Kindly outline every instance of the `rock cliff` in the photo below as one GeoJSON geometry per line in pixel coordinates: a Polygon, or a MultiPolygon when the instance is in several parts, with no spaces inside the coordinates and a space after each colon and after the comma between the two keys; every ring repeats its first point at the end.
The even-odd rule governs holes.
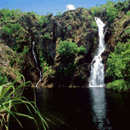
{"type": "MultiPolygon", "coordinates": [[[[39,85],[39,87],[80,87],[87,86],[89,81],[90,73],[90,64],[94,56],[94,52],[98,45],[98,33],[97,26],[95,23],[94,17],[100,17],[106,25],[104,32],[106,31],[105,40],[106,46],[106,50],[102,53],[103,62],[105,66],[105,72],[107,68],[106,64],[108,56],[114,49],[118,41],[125,42],[129,37],[129,33],[125,30],[129,30],[130,22],[130,18],[126,13],[130,10],[130,6],[124,7],[126,3],[119,3],[113,6],[117,9],[123,7],[119,11],[117,16],[110,21],[108,18],[108,13],[107,9],[97,10],[94,15],[92,9],[77,8],[76,10],[64,12],[62,15],[53,16],[52,14],[44,16],[39,16],[34,13],[28,13],[16,12],[15,15],[11,15],[8,19],[3,19],[4,13],[0,10],[0,56],[0,66],[4,69],[9,68],[9,74],[4,70],[8,76],[10,80],[14,80],[18,75],[13,73],[13,70],[19,73],[24,75],[26,81],[30,80],[34,87],[39,78],[39,74],[38,74],[32,54],[32,44],[33,40],[36,44],[35,49],[39,67],[43,74],[43,79],[39,85]],[[60,72],[61,68],[67,68],[68,64],[68,61],[65,61],[63,57],[60,56],[57,50],[58,46],[61,41],[67,41],[76,43],[78,47],[82,46],[86,49],[85,53],[80,55],[76,54],[74,61],[73,61],[76,66],[71,73],[65,76],[64,72],[60,72]]],[[[105,83],[111,82],[111,77],[105,79],[105,83]]]]}

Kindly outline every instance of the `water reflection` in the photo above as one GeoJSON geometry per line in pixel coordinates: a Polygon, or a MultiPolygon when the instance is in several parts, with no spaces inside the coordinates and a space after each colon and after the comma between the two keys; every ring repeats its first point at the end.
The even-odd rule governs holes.
{"type": "MultiPolygon", "coordinates": [[[[130,128],[129,122],[130,112],[130,94],[124,94],[113,91],[107,90],[105,88],[91,87],[92,88],[72,89],[36,89],[37,106],[38,106],[41,113],[46,118],[50,128],[49,130],[112,130],[120,130],[118,129],[125,130],[129,130],[130,128]]],[[[23,117],[22,124],[25,128],[33,130],[37,130],[33,125],[32,120],[30,123],[28,119],[24,118],[23,117]]],[[[30,100],[34,100],[33,95],[33,90],[27,89],[24,93],[25,96],[30,100]]],[[[17,122],[13,119],[11,117],[10,130],[14,130],[14,125],[16,129],[21,130],[19,129],[21,128],[17,127],[17,122]]],[[[21,112],[23,112],[25,108],[20,107],[21,112]]],[[[40,123],[39,129],[40,127],[41,129],[39,130],[42,130],[42,126],[40,123]]]]}
{"type": "Polygon", "coordinates": [[[107,126],[107,130],[110,129],[111,129],[109,120],[107,117],[107,107],[105,95],[105,88],[95,87],[97,88],[88,88],[90,89],[91,97],[91,102],[92,100],[91,104],[92,112],[93,122],[97,125],[97,129],[104,129],[104,126],[107,126]]]}
{"type": "Polygon", "coordinates": [[[125,129],[130,128],[128,119],[130,116],[130,94],[124,94],[104,89],[106,88],[96,87],[90,87],[92,88],[76,89],[42,89],[36,90],[37,92],[37,104],[42,114],[46,116],[51,122],[49,122],[49,124],[51,128],[49,129],[56,130],[88,130],[86,129],[95,130],[108,130],[125,129]]]}

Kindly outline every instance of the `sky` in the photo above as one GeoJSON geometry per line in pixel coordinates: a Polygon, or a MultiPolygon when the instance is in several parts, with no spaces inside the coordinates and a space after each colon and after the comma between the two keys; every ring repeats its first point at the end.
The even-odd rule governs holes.
{"type": "MultiPolygon", "coordinates": [[[[40,15],[46,15],[49,11],[49,13],[53,13],[53,15],[56,15],[57,12],[61,12],[62,13],[68,10],[71,10],[76,9],[80,7],[89,8],[96,6],[96,4],[104,4],[109,0],[97,0],[99,1],[95,0],[0,0],[0,9],[8,7],[6,8],[12,9],[19,9],[23,12],[30,12],[32,11],[38,13],[40,15]]],[[[117,2],[117,0],[113,0],[111,1],[117,2]]]]}

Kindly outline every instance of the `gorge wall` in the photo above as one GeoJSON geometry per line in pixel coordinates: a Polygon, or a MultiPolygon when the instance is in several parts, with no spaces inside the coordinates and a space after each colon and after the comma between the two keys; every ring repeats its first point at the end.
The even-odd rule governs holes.
{"type": "MultiPolygon", "coordinates": [[[[75,10],[66,12],[61,15],[54,16],[51,14],[44,16],[39,16],[33,12],[29,13],[15,12],[16,16],[11,14],[8,19],[3,19],[4,14],[1,9],[0,12],[0,58],[4,59],[0,61],[0,65],[5,69],[9,68],[10,70],[7,75],[10,79],[15,79],[12,77],[18,77],[19,74],[23,74],[27,82],[29,79],[32,83],[32,86],[35,86],[39,78],[38,74],[32,54],[32,44],[33,40],[36,43],[35,50],[37,57],[39,67],[42,72],[44,78],[39,85],[39,87],[83,87],[88,85],[88,81],[90,76],[90,64],[94,56],[94,52],[98,45],[98,32],[96,23],[93,17],[98,17],[106,24],[105,29],[106,33],[105,37],[106,49],[102,54],[103,62],[105,66],[105,72],[107,68],[106,64],[109,54],[113,51],[115,46],[116,46],[117,42],[125,42],[125,39],[129,39],[129,34],[124,31],[129,29],[130,23],[130,18],[125,14],[130,10],[130,6],[125,7],[125,2],[114,5],[114,8],[118,9],[118,8],[122,7],[115,17],[111,20],[107,19],[109,18],[107,10],[105,8],[101,10],[99,9],[93,13],[93,9],[89,9],[79,8],[75,10]],[[85,49],[85,53],[79,54],[81,55],[76,54],[73,60],[75,67],[71,66],[72,70],[69,69],[68,66],[71,61],[65,61],[63,57],[60,56],[57,50],[61,41],[67,41],[76,43],[78,47],[83,46],[85,49]],[[13,70],[17,70],[18,74],[13,73],[13,70]],[[64,68],[69,70],[69,73],[66,72],[64,68]],[[10,57],[11,54],[12,60],[10,57]]],[[[105,83],[111,82],[111,77],[105,78],[105,83]]],[[[6,71],[3,72],[7,73],[6,71]]]]}

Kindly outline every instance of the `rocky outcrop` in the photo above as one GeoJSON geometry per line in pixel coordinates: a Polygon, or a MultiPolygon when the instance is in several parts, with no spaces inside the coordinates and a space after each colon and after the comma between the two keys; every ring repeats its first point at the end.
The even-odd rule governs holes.
{"type": "MultiPolygon", "coordinates": [[[[35,85],[39,78],[38,73],[35,66],[35,62],[32,55],[31,49],[31,45],[34,40],[35,44],[36,42],[35,51],[38,61],[39,67],[43,73],[43,79],[39,85],[41,87],[49,87],[60,86],[64,85],[68,87],[76,86],[79,87],[83,86],[87,86],[90,75],[90,64],[94,56],[94,52],[98,45],[98,29],[95,23],[94,17],[89,9],[80,8],[73,10],[67,11],[59,16],[54,16],[51,14],[44,17],[41,17],[40,22],[36,15],[32,13],[23,14],[17,19],[15,19],[0,23],[2,28],[3,25],[17,23],[20,25],[20,29],[14,31],[12,35],[7,35],[4,31],[2,34],[1,39],[3,42],[0,47],[0,55],[2,60],[0,62],[0,66],[7,68],[9,65],[13,71],[13,66],[19,72],[25,76],[26,81],[30,80],[35,85]],[[77,55],[75,57],[76,68],[72,72],[69,76],[65,77],[64,80],[59,80],[61,77],[57,75],[60,74],[59,70],[63,67],[67,67],[68,65],[59,55],[57,52],[57,48],[59,45],[60,41],[68,41],[77,43],[78,47],[82,46],[86,48],[86,53],[81,56],[77,55]],[[17,54],[14,56],[13,50],[9,51],[9,54],[6,52],[7,46],[15,50],[17,46],[17,54]],[[48,68],[50,68],[51,72],[49,70],[45,73],[43,59],[48,64],[48,68]],[[10,56],[14,59],[18,57],[18,61],[11,62],[9,58],[6,59],[4,58],[10,56]],[[24,52],[24,48],[28,48],[28,52],[21,57],[20,54],[24,52]],[[5,55],[3,55],[3,51],[6,51],[5,55]],[[1,48],[4,46],[5,50],[1,48]]],[[[130,18],[126,14],[127,10],[128,12],[130,5],[126,8],[123,4],[122,10],[121,9],[118,16],[112,21],[107,22],[107,13],[105,9],[98,11],[95,16],[101,18],[106,25],[105,29],[106,33],[105,37],[106,49],[102,54],[103,62],[105,66],[105,72],[107,68],[106,65],[109,53],[113,51],[115,46],[116,46],[117,42],[126,42],[129,37],[128,29],[130,24],[130,18]]],[[[122,6],[122,3],[117,4],[119,5],[115,5],[116,9],[122,6]]],[[[0,11],[0,16],[1,22],[3,14],[0,11]]],[[[111,79],[105,79],[106,84],[111,79]]]]}
{"type": "MultiPolygon", "coordinates": [[[[3,44],[0,44],[0,60],[1,58],[0,63],[0,69],[1,67],[0,73],[2,70],[2,75],[1,76],[5,74],[6,74],[6,75],[10,81],[13,81],[19,77],[18,70],[14,68],[11,68],[10,63],[11,65],[11,58],[13,61],[14,56],[13,58],[14,51],[7,46],[3,44]]],[[[24,82],[20,80],[19,81],[18,79],[17,84],[21,84],[24,82]]]]}
{"type": "MultiPolygon", "coordinates": [[[[108,28],[107,31],[106,35],[105,35],[106,49],[102,54],[103,62],[105,66],[105,72],[107,68],[107,65],[106,65],[109,54],[114,51],[114,48],[117,44],[119,42],[123,43],[124,41],[124,43],[127,42],[128,38],[129,40],[129,33],[127,33],[128,28],[129,30],[130,24],[130,19],[129,17],[125,15],[124,11],[122,12],[120,12],[120,13],[116,19],[115,19],[111,25],[112,26],[106,27],[108,28]]],[[[110,77],[106,77],[105,80],[106,85],[107,83],[112,81],[112,78],[110,77]]]]}

